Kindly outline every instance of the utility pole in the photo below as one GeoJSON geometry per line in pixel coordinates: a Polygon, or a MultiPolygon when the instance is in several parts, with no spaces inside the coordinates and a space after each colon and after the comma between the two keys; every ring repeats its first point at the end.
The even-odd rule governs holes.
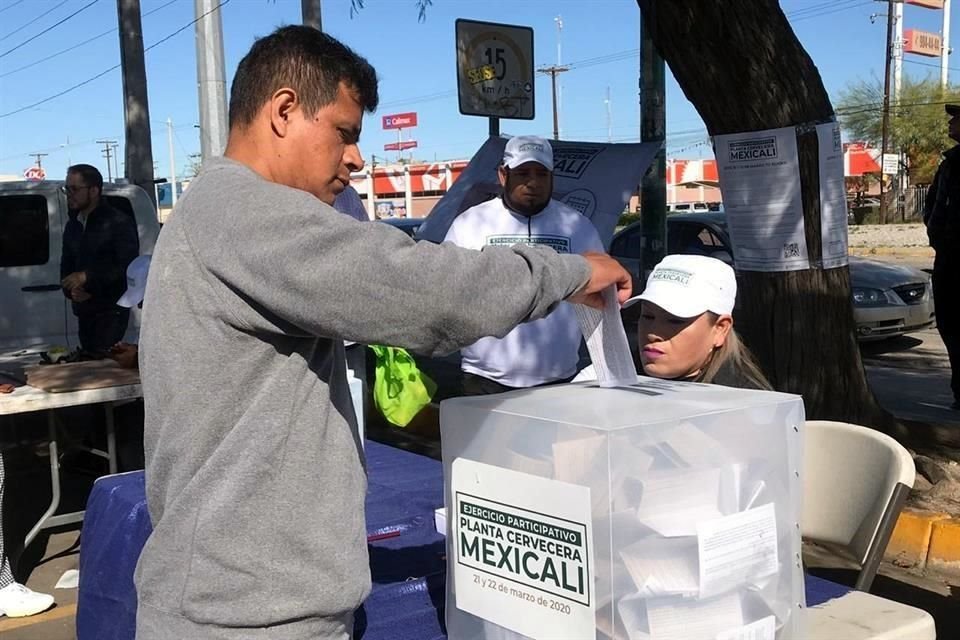
{"type": "Polygon", "coordinates": [[[557,93],[557,74],[568,71],[569,67],[557,65],[542,67],[537,71],[551,76],[552,92],[553,118],[553,140],[559,140],[559,127],[557,93]]]}
{"type": "Polygon", "coordinates": [[[195,0],[197,70],[199,98],[201,145],[201,154],[204,161],[212,157],[223,155],[226,146],[228,129],[227,114],[227,105],[221,13],[217,0],[195,0]]]}
{"type": "Polygon", "coordinates": [[[141,187],[153,201],[153,188],[154,183],[152,146],[141,20],[140,0],[117,0],[124,102],[125,130],[125,150],[124,175],[129,182],[141,187]]]}
{"type": "MultiPolygon", "coordinates": [[[[558,15],[554,19],[557,26],[557,57],[556,66],[562,66],[561,54],[562,50],[561,46],[563,23],[562,17],[558,15]]],[[[559,114],[562,110],[562,84],[557,86],[556,90],[557,118],[557,123],[556,127],[557,133],[554,139],[559,139],[560,132],[559,121],[559,114]]]]}
{"type": "Polygon", "coordinates": [[[301,0],[302,12],[302,19],[303,25],[312,27],[322,32],[321,0],[301,0]]]}
{"type": "Polygon", "coordinates": [[[107,182],[113,182],[113,176],[111,166],[111,158],[113,154],[112,150],[117,141],[112,140],[97,140],[96,144],[104,144],[103,155],[106,159],[106,163],[108,174],[108,178],[107,182]]]}
{"type": "Polygon", "coordinates": [[[940,79],[942,92],[946,92],[948,84],[948,56],[950,52],[950,26],[951,0],[944,0],[943,8],[942,39],[941,66],[941,74],[940,79]]]}
{"type": "Polygon", "coordinates": [[[606,93],[606,97],[604,101],[606,109],[607,129],[607,143],[612,142],[612,124],[611,101],[610,88],[611,87],[607,86],[606,93]]]}
{"type": "Polygon", "coordinates": [[[887,218],[887,209],[884,197],[884,182],[885,174],[883,170],[884,159],[887,153],[889,121],[890,97],[890,84],[892,53],[892,44],[895,14],[894,9],[894,0],[888,0],[887,19],[884,89],[881,131],[881,151],[880,208],[880,224],[886,224],[887,218]]]}
{"type": "MultiPolygon", "coordinates": [[[[119,167],[118,143],[114,142],[112,146],[113,154],[114,170],[114,174],[119,178],[121,174],[119,167]]],[[[124,161],[124,165],[126,164],[124,161]]],[[[152,170],[151,173],[152,176],[152,170]]]]}
{"type": "Polygon", "coordinates": [[[645,24],[641,20],[640,81],[641,142],[659,143],[660,147],[649,169],[642,179],[640,187],[640,208],[642,233],[641,258],[641,279],[664,257],[666,245],[666,177],[665,132],[666,125],[665,108],[665,62],[656,49],[645,24]]]}
{"type": "Polygon", "coordinates": [[[28,155],[36,158],[36,164],[37,168],[42,169],[42,163],[41,158],[47,156],[47,153],[41,153],[32,153],[28,154],[28,155]]]}
{"type": "Polygon", "coordinates": [[[899,103],[901,95],[902,78],[903,56],[904,51],[903,42],[903,0],[893,0],[892,5],[894,8],[894,32],[891,45],[893,62],[893,83],[892,100],[895,108],[899,103]]]}
{"type": "Polygon", "coordinates": [[[175,206],[177,201],[177,188],[176,165],[173,141],[173,126],[172,119],[168,117],[166,122],[167,128],[168,151],[170,172],[171,196],[171,207],[175,206]]]}

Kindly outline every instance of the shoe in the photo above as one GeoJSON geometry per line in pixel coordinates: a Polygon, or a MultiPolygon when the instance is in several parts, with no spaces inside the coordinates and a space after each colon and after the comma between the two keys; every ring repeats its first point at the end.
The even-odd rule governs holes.
{"type": "Polygon", "coordinates": [[[15,582],[0,590],[0,616],[5,615],[12,618],[30,616],[40,613],[50,608],[54,603],[54,599],[51,595],[34,592],[25,586],[15,582]]]}

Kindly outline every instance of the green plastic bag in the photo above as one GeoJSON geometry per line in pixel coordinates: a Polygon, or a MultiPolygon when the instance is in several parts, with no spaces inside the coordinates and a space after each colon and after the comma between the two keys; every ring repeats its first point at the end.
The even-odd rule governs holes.
{"type": "Polygon", "coordinates": [[[374,402],[384,416],[390,423],[402,427],[407,426],[420,410],[429,403],[436,391],[436,384],[418,369],[412,356],[403,348],[380,346],[370,346],[376,356],[375,377],[373,392],[374,402]]]}

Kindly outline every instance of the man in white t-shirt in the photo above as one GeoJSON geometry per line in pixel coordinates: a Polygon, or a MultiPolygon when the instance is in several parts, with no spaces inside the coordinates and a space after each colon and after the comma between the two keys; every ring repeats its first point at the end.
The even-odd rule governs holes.
{"type": "MultiPolygon", "coordinates": [[[[544,244],[562,253],[604,252],[598,232],[590,221],[575,210],[551,197],[553,190],[553,152],[548,140],[533,136],[517,136],[507,141],[502,165],[497,169],[503,195],[467,209],[456,218],[444,240],[463,247],[480,250],[488,246],[511,246],[517,244],[544,244]]],[[[486,337],[463,349],[461,367],[465,374],[464,389],[467,394],[493,393],[571,380],[577,372],[578,355],[582,337],[572,306],[564,301],[546,318],[520,325],[502,338],[486,337]]]]}

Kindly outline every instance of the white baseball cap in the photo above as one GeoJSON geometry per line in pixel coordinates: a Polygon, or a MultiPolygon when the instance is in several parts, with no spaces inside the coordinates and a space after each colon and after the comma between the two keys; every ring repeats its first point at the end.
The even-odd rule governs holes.
{"type": "Polygon", "coordinates": [[[666,256],[649,275],[645,290],[639,295],[629,299],[623,306],[625,308],[641,300],[651,302],[678,318],[691,318],[708,311],[721,315],[732,314],[735,304],[737,284],[734,270],[724,262],[707,256],[674,254],[666,256]]]}
{"type": "Polygon", "coordinates": [[[116,304],[123,307],[131,308],[137,305],[143,301],[151,259],[151,255],[144,255],[136,258],[128,265],[126,273],[127,283],[127,288],[123,295],[119,298],[116,304]]]}
{"type": "Polygon", "coordinates": [[[536,162],[552,172],[553,168],[553,151],[551,145],[546,139],[535,136],[515,136],[506,143],[503,159],[503,164],[507,167],[512,169],[528,162],[536,162]]]}

